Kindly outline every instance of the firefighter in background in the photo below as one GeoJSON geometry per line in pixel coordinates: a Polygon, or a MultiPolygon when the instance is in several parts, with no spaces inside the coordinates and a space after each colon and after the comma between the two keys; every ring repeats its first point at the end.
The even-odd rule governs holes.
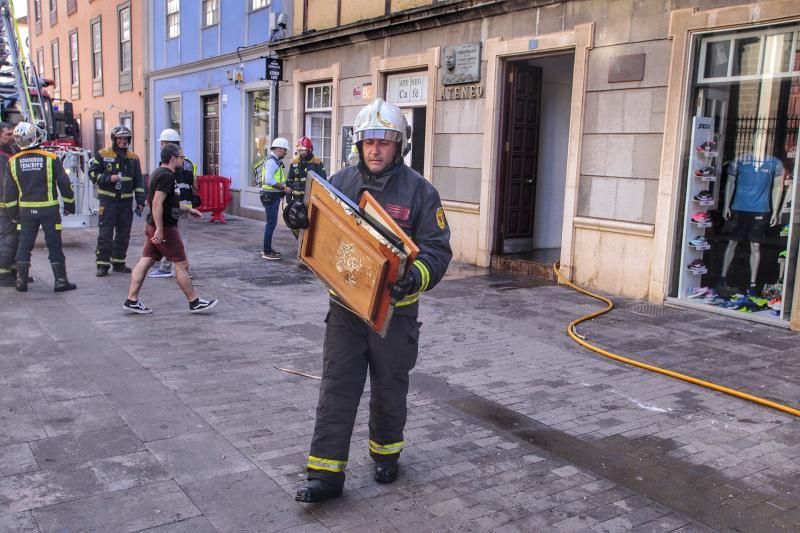
{"type": "Polygon", "coordinates": [[[8,214],[7,208],[16,206],[18,199],[18,192],[15,187],[8,189],[13,193],[6,200],[5,195],[5,180],[13,181],[9,172],[8,161],[16,152],[13,143],[13,127],[10,123],[2,122],[0,126],[0,286],[13,287],[16,281],[15,264],[15,259],[18,243],[18,236],[17,225],[8,214]]]}
{"type": "Polygon", "coordinates": [[[31,254],[40,226],[43,230],[55,281],[54,292],[62,292],[76,289],[76,285],[69,282],[66,271],[65,258],[62,250],[59,193],[63,202],[65,214],[75,214],[74,192],[61,162],[55,154],[38,149],[44,137],[44,132],[35,125],[21,121],[14,129],[13,133],[16,144],[22,151],[11,157],[8,164],[11,179],[5,181],[4,192],[9,216],[19,222],[19,242],[16,254],[17,269],[16,290],[22,292],[27,291],[31,254]],[[16,194],[16,206],[8,201],[16,194]]]}
{"type": "MultiPolygon", "coordinates": [[[[287,176],[286,186],[291,189],[291,193],[287,195],[287,205],[286,209],[290,209],[291,204],[296,201],[303,202],[304,198],[308,170],[312,171],[323,178],[327,178],[327,174],[322,160],[313,154],[313,144],[310,138],[304,136],[299,139],[296,144],[296,155],[291,162],[287,176]]],[[[299,230],[291,230],[297,238],[299,234],[299,230]]]]}
{"type": "MultiPolygon", "coordinates": [[[[403,156],[407,153],[410,131],[403,113],[397,106],[377,99],[359,112],[354,124],[354,138],[360,157],[359,165],[345,168],[332,176],[331,184],[357,204],[363,191],[369,191],[393,219],[416,243],[421,251],[403,277],[389,288],[395,307],[386,336],[382,338],[339,300],[332,295],[326,322],[323,352],[323,371],[314,432],[307,464],[308,480],[297,492],[295,499],[302,502],[316,502],[341,495],[343,487],[351,437],[358,406],[368,373],[371,387],[368,449],[375,463],[375,481],[389,484],[398,478],[398,460],[404,444],[403,435],[407,412],[406,401],[410,371],[417,361],[420,324],[417,320],[420,294],[434,287],[444,275],[451,258],[450,233],[438,193],[431,183],[403,163],[403,156]]],[[[287,223],[293,230],[308,226],[307,210],[303,203],[295,202],[287,214],[287,223]]]]}
{"type": "Polygon", "coordinates": [[[96,186],[99,202],[99,231],[96,250],[96,276],[101,277],[106,276],[112,266],[115,272],[130,273],[131,269],[125,265],[134,211],[140,217],[145,204],[145,188],[139,158],[135,153],[128,149],[132,138],[131,130],[121,124],[112,129],[111,134],[112,145],[97,152],[90,162],[89,177],[96,186]],[[132,211],[132,202],[135,198],[136,208],[132,211]]]}

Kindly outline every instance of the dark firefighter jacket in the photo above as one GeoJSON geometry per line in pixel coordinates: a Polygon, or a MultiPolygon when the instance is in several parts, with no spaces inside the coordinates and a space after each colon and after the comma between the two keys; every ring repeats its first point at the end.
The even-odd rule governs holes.
{"type": "Polygon", "coordinates": [[[12,190],[13,196],[6,200],[5,195],[5,184],[7,180],[13,182],[8,164],[9,160],[15,152],[10,147],[6,150],[0,148],[0,216],[8,216],[6,208],[8,202],[9,203],[16,204],[18,197],[18,192],[15,184],[12,190]]]}
{"type": "Polygon", "coordinates": [[[90,161],[89,176],[92,181],[97,187],[98,198],[102,200],[129,200],[135,197],[137,206],[145,206],[145,194],[144,183],[139,158],[133,151],[126,150],[124,154],[117,152],[111,147],[106,147],[97,152],[90,161]],[[122,180],[116,183],[112,182],[110,177],[115,174],[121,174],[122,180]]]}
{"type": "Polygon", "coordinates": [[[307,172],[312,171],[323,178],[327,178],[327,174],[322,160],[318,156],[313,156],[308,159],[303,159],[298,156],[294,157],[290,165],[287,175],[287,180],[286,185],[292,188],[292,197],[301,197],[304,195],[307,178],[307,172]]]}
{"type": "Polygon", "coordinates": [[[7,206],[8,215],[14,219],[28,215],[42,215],[59,211],[59,192],[64,203],[64,209],[66,213],[75,213],[74,193],[69,179],[61,162],[56,155],[49,152],[37,149],[29,149],[18,153],[10,158],[9,165],[11,179],[6,179],[4,186],[4,196],[7,206]]]}
{"type": "Polygon", "coordinates": [[[419,248],[420,252],[411,268],[417,268],[422,282],[419,292],[411,294],[396,304],[395,314],[417,315],[419,293],[430,290],[441,280],[445,273],[452,256],[450,244],[450,232],[437,190],[422,176],[404,164],[398,164],[380,176],[370,174],[361,163],[358,167],[347,167],[332,176],[331,183],[357,204],[363,191],[369,191],[399,226],[409,235],[419,248]]]}

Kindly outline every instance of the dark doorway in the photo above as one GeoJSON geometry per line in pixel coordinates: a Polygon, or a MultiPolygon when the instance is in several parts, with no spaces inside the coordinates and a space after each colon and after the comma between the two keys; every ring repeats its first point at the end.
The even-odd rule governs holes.
{"type": "Polygon", "coordinates": [[[203,97],[203,172],[207,175],[219,175],[219,99],[218,95],[209,95],[203,97]]]}
{"type": "Polygon", "coordinates": [[[542,86],[542,69],[519,62],[507,64],[505,99],[507,111],[503,113],[499,184],[499,222],[495,243],[495,254],[504,254],[530,252],[533,248],[534,212],[538,172],[540,119],[542,86]]]}

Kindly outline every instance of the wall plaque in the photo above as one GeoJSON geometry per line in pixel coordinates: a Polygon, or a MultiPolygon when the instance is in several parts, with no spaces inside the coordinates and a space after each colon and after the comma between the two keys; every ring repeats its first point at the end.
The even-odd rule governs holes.
{"type": "Polygon", "coordinates": [[[442,87],[440,94],[440,100],[450,100],[471,99],[484,98],[484,89],[482,85],[463,85],[465,86],[449,87],[442,87]]]}
{"type": "Polygon", "coordinates": [[[459,45],[445,46],[443,53],[443,57],[441,71],[441,83],[444,85],[451,85],[469,83],[475,83],[480,81],[480,66],[481,42],[476,43],[467,43],[459,45]]]}

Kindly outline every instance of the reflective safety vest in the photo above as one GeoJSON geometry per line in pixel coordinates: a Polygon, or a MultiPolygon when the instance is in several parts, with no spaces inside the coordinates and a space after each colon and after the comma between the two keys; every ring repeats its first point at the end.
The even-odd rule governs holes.
{"type": "Polygon", "coordinates": [[[5,185],[6,208],[13,211],[17,207],[25,214],[36,212],[45,212],[59,209],[59,192],[61,196],[65,211],[75,213],[74,194],[69,180],[60,161],[55,154],[41,150],[32,149],[23,151],[10,158],[9,165],[11,176],[18,192],[18,202],[10,202],[9,185],[5,185]]]}
{"type": "Polygon", "coordinates": [[[272,154],[256,164],[255,170],[256,182],[261,184],[261,189],[270,192],[282,192],[282,190],[273,186],[268,183],[265,175],[267,163],[272,158],[277,164],[277,170],[274,172],[272,177],[275,183],[286,184],[286,176],[285,169],[282,162],[272,154]]]}

